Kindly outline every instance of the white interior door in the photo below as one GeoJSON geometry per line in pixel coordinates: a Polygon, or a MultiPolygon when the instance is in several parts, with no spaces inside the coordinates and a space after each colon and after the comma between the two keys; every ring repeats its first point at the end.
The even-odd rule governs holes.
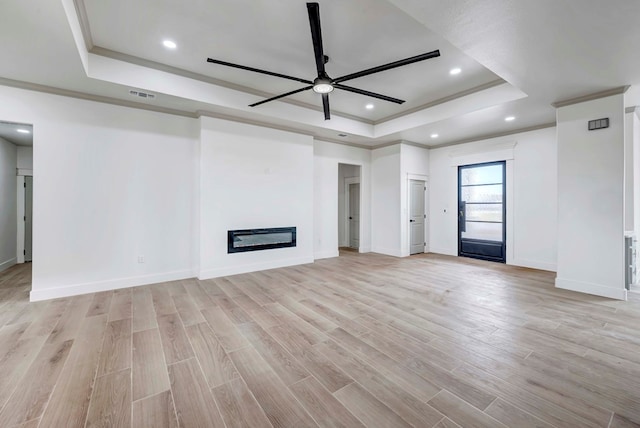
{"type": "Polygon", "coordinates": [[[360,212],[359,214],[360,202],[360,183],[349,184],[349,246],[352,248],[359,249],[359,220],[360,212]]]}
{"type": "Polygon", "coordinates": [[[25,227],[24,252],[24,258],[26,262],[32,261],[32,212],[33,178],[32,176],[25,176],[25,215],[24,219],[25,227]]]}
{"type": "Polygon", "coordinates": [[[410,207],[409,211],[410,215],[410,254],[424,253],[425,247],[425,182],[421,180],[410,180],[409,186],[410,190],[409,195],[410,207]]]}

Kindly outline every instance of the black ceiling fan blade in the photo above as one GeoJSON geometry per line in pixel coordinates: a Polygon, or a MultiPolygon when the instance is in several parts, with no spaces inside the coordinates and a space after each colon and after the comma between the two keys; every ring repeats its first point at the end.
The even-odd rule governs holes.
{"type": "Polygon", "coordinates": [[[332,84],[335,88],[363,95],[376,98],[395,103],[400,104],[406,102],[403,100],[376,93],[348,86],[340,84],[332,84]]]}
{"type": "Polygon", "coordinates": [[[250,107],[254,107],[271,101],[286,97],[287,96],[291,95],[308,90],[313,88],[313,85],[305,87],[299,89],[275,96],[265,100],[249,105],[250,107]]]}
{"type": "Polygon", "coordinates": [[[320,20],[319,7],[319,3],[307,3],[308,12],[311,32],[314,50],[315,60],[319,78],[325,75],[325,58],[323,50],[322,38],[320,20]]]}
{"type": "Polygon", "coordinates": [[[214,59],[211,58],[207,58],[207,62],[245,70],[259,73],[273,76],[287,79],[296,81],[307,84],[312,84],[313,82],[308,80],[290,76],[278,73],[268,71],[246,66],[236,64],[214,59]]]}
{"type": "Polygon", "coordinates": [[[325,120],[330,120],[330,116],[329,99],[329,95],[329,93],[322,94],[323,106],[325,120]]]}
{"type": "Polygon", "coordinates": [[[406,65],[440,56],[439,50],[435,50],[427,53],[396,61],[383,65],[375,67],[358,72],[347,75],[334,79],[334,83],[340,83],[349,80],[384,71],[406,65]]]}

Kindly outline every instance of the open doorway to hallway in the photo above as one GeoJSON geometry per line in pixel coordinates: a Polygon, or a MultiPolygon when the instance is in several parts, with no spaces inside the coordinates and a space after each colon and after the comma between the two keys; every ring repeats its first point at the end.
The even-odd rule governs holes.
{"type": "Polygon", "coordinates": [[[353,251],[360,251],[360,233],[361,225],[360,214],[361,192],[361,168],[359,165],[339,164],[338,195],[339,195],[338,208],[338,220],[339,242],[340,250],[353,251]]]}
{"type": "Polygon", "coordinates": [[[10,283],[24,286],[27,279],[30,290],[31,280],[31,266],[13,266],[32,261],[32,249],[33,155],[33,126],[29,124],[0,121],[0,205],[2,209],[0,213],[0,271],[8,273],[13,279],[10,283]],[[20,276],[20,281],[16,281],[15,275],[20,276]]]}

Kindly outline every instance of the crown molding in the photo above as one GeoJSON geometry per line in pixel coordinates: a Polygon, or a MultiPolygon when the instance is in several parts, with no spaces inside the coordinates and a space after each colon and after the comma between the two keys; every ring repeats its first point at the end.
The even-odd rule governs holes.
{"type": "MultiPolygon", "coordinates": [[[[309,132],[290,127],[217,113],[204,110],[193,112],[156,106],[104,96],[90,94],[53,87],[27,82],[8,79],[0,77],[0,85],[61,96],[114,105],[124,107],[133,108],[196,119],[204,116],[264,127],[311,136],[316,140],[368,150],[374,150],[398,144],[404,144],[427,149],[433,149],[451,146],[527,132],[548,128],[557,126],[555,122],[537,125],[501,133],[489,134],[437,145],[426,145],[404,140],[399,140],[372,146],[324,137],[318,137],[309,132]]],[[[635,112],[640,112],[638,108],[635,112]]]]}
{"type": "Polygon", "coordinates": [[[365,145],[338,140],[329,138],[321,137],[314,137],[314,141],[326,142],[336,144],[342,145],[355,148],[367,150],[372,151],[373,147],[365,145]]]}
{"type": "Polygon", "coordinates": [[[192,112],[152,105],[109,97],[105,96],[89,94],[81,92],[69,90],[43,85],[27,82],[3,78],[0,77],[0,85],[56,95],[114,105],[145,110],[162,113],[193,118],[197,118],[196,114],[192,112]]]}
{"type": "Polygon", "coordinates": [[[627,86],[623,86],[582,96],[560,101],[555,102],[551,104],[553,107],[558,108],[576,104],[588,101],[594,100],[611,96],[615,95],[624,94],[630,87],[628,84],[627,86]]]}
{"type": "Polygon", "coordinates": [[[415,143],[416,142],[402,140],[401,143],[402,144],[410,146],[412,146],[420,148],[425,148],[427,149],[431,147],[425,144],[415,143]]]}
{"type": "MultiPolygon", "coordinates": [[[[408,142],[401,140],[396,140],[389,142],[380,144],[375,146],[370,147],[369,146],[370,150],[375,150],[393,146],[398,145],[405,143],[405,144],[408,142]]],[[[416,144],[418,143],[414,143],[412,144],[416,144]]]]}
{"type": "Polygon", "coordinates": [[[196,118],[206,117],[225,120],[228,121],[256,126],[289,132],[314,137],[312,133],[283,125],[274,124],[267,122],[245,118],[237,117],[221,113],[213,112],[206,110],[196,110],[196,118]]]}
{"type": "Polygon", "coordinates": [[[434,149],[446,147],[468,143],[482,141],[489,139],[502,137],[516,134],[549,128],[557,126],[555,122],[550,123],[542,124],[513,130],[500,133],[488,134],[483,135],[478,137],[474,137],[455,141],[438,145],[430,146],[427,148],[434,149]]]}
{"type": "MultiPolygon", "coordinates": [[[[101,56],[172,74],[214,85],[258,96],[258,97],[269,98],[278,95],[245,86],[182,69],[153,61],[111,50],[98,46],[94,46],[88,51],[92,54],[101,56]]],[[[281,99],[278,101],[308,109],[323,112],[322,108],[316,105],[311,104],[291,99],[281,99]]],[[[342,112],[332,110],[331,114],[337,116],[356,121],[372,125],[373,121],[357,116],[342,112]]]]}
{"type": "Polygon", "coordinates": [[[388,116],[379,120],[372,122],[373,125],[377,125],[392,120],[426,109],[460,98],[479,92],[507,83],[504,79],[498,79],[493,81],[477,86],[467,90],[456,93],[410,109],[393,115],[388,116]]]}
{"type": "Polygon", "coordinates": [[[82,35],[87,51],[91,51],[94,46],[87,14],[85,5],[83,0],[72,0],[77,14],[82,35]]]}
{"type": "Polygon", "coordinates": [[[368,146],[330,138],[326,137],[317,137],[312,133],[283,125],[279,125],[251,119],[235,117],[236,116],[229,115],[203,110],[198,110],[196,113],[198,117],[207,117],[225,120],[233,122],[256,126],[304,135],[313,137],[314,141],[321,141],[364,149],[372,149],[368,146]]]}

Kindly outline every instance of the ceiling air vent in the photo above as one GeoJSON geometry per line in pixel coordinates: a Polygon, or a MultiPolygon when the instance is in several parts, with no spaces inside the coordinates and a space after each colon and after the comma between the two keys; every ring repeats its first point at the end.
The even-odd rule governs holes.
{"type": "Polygon", "coordinates": [[[150,99],[155,99],[156,95],[154,94],[132,89],[133,90],[129,90],[129,94],[132,96],[139,98],[147,99],[152,100],[150,99]]]}

